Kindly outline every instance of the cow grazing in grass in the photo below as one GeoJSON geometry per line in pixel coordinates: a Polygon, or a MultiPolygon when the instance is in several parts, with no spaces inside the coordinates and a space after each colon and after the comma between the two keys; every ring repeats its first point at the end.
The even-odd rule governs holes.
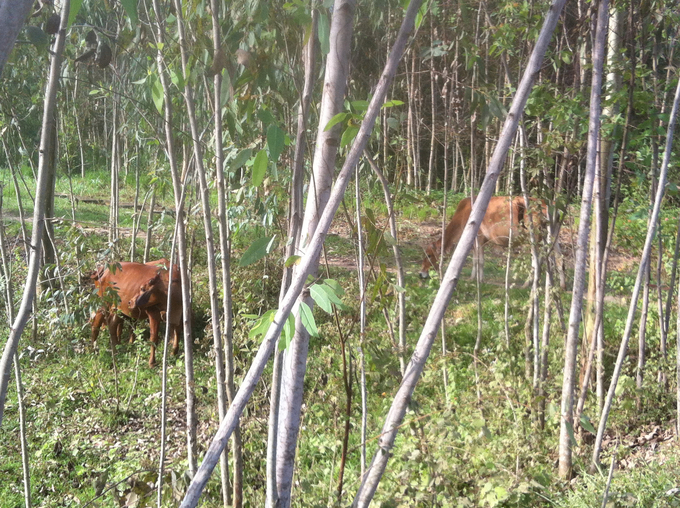
{"type": "Polygon", "coordinates": [[[173,353],[177,354],[179,347],[179,337],[182,325],[182,304],[181,281],[178,267],[174,264],[171,282],[168,269],[169,262],[163,259],[145,264],[129,262],[119,262],[97,270],[92,276],[97,292],[105,303],[96,313],[92,321],[92,342],[95,343],[102,325],[107,323],[113,344],[119,343],[122,330],[123,320],[121,314],[136,320],[148,320],[150,328],[151,351],[149,361],[150,366],[155,365],[155,353],[162,317],[166,317],[174,334],[173,345],[173,353]],[[169,286],[172,285],[170,315],[166,316],[169,286]]]}
{"type": "MultiPolygon", "coordinates": [[[[479,228],[477,238],[479,246],[475,253],[480,273],[480,281],[483,277],[484,256],[483,251],[485,243],[491,243],[503,246],[508,246],[511,227],[512,225],[513,238],[517,238],[519,232],[526,229],[526,209],[523,197],[494,196],[490,199],[486,213],[479,228]]],[[[471,213],[472,207],[470,198],[464,198],[458,205],[456,210],[445,230],[444,239],[444,253],[448,255],[459,241],[471,213]]],[[[430,268],[437,266],[443,239],[439,238],[425,249],[426,254],[422,262],[420,273],[420,278],[428,278],[430,268]]],[[[539,233],[539,238],[545,228],[547,222],[546,215],[547,207],[543,201],[532,199],[530,203],[534,230],[539,233]]],[[[473,268],[473,279],[475,273],[473,268]]]]}

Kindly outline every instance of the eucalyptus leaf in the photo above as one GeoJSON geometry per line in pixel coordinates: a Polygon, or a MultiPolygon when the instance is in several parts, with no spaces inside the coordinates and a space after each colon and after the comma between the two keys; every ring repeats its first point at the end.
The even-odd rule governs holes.
{"type": "Polygon", "coordinates": [[[315,284],[310,287],[310,294],[317,305],[330,315],[332,312],[332,307],[331,302],[327,295],[326,291],[321,289],[322,285],[315,284]]]}
{"type": "Polygon", "coordinates": [[[318,337],[319,333],[315,322],[311,308],[303,301],[300,306],[300,315],[302,323],[305,328],[309,333],[313,337],[318,337]]]}
{"type": "Polygon", "coordinates": [[[247,266],[258,261],[271,252],[272,241],[275,237],[275,235],[257,239],[253,243],[246,251],[241,258],[238,265],[241,267],[247,266]]]}
{"type": "Polygon", "coordinates": [[[278,161],[280,155],[284,147],[285,135],[282,129],[279,128],[275,123],[269,126],[267,133],[267,143],[269,150],[269,152],[273,162],[278,161]]]}
{"type": "Polygon", "coordinates": [[[255,157],[252,168],[252,178],[251,182],[254,187],[257,187],[261,185],[263,181],[265,176],[268,163],[268,159],[266,151],[267,150],[261,149],[255,157]]]}

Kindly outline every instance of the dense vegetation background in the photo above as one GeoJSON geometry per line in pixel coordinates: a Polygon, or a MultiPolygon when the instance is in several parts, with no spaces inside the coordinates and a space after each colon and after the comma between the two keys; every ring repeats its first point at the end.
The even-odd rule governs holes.
{"type": "MultiPolygon", "coordinates": [[[[214,323],[219,324],[235,389],[241,385],[280,299],[283,271],[300,260],[288,253],[291,199],[299,188],[306,198],[314,185],[313,157],[320,116],[325,63],[333,53],[331,19],[344,3],[237,1],[172,3],[73,1],[59,76],[53,153],[43,154],[54,171],[47,206],[48,228],[37,296],[18,349],[33,506],[150,506],[156,504],[162,416],[168,421],[161,504],[178,507],[220,421],[214,323]],[[186,353],[167,360],[167,406],[162,406],[162,367],[146,367],[148,342],[143,322],[134,328],[139,340],[112,348],[104,331],[95,349],[90,344],[90,314],[102,305],[87,277],[102,262],[170,258],[179,216],[186,236],[184,252],[191,281],[193,381],[185,368],[186,353]],[[318,61],[306,70],[313,83],[305,139],[298,138],[298,108],[304,100],[305,47],[317,48],[318,61]],[[225,224],[226,252],[206,232],[206,221],[216,233],[225,224]],[[294,158],[305,147],[303,180],[294,179],[294,158]],[[227,280],[210,272],[230,258],[227,280]],[[195,442],[187,446],[187,428],[194,426],[195,442]],[[222,34],[215,45],[213,18],[222,34]],[[183,191],[184,212],[176,212],[183,191]],[[187,34],[177,32],[181,18],[187,34]]],[[[598,153],[601,211],[593,219],[591,274],[581,328],[576,400],[594,335],[596,240],[613,231],[604,295],[601,353],[594,354],[593,382],[581,416],[569,428],[573,463],[567,476],[558,471],[563,373],[572,285],[579,219],[585,177],[596,3],[567,2],[542,65],[496,188],[499,195],[526,193],[546,201],[567,264],[567,288],[560,290],[553,264],[545,262],[535,289],[520,287],[533,271],[528,241],[509,250],[487,247],[484,281],[469,280],[469,261],[447,311],[443,327],[413,397],[374,502],[378,506],[595,506],[602,503],[609,463],[618,464],[608,495],[610,506],[678,506],[679,462],[675,438],[676,410],[678,212],[676,154],[671,154],[665,192],[632,338],[604,436],[600,471],[590,470],[594,439],[625,325],[657,189],[676,80],[678,12],[674,2],[613,2],[610,9],[598,153]]],[[[348,506],[362,481],[362,445],[371,459],[384,421],[440,285],[439,275],[423,281],[417,276],[424,250],[463,197],[477,193],[547,10],[547,2],[434,1],[424,4],[366,152],[388,178],[399,234],[394,238],[380,180],[364,158],[330,229],[315,282],[325,293],[315,301],[302,408],[291,489],[293,506],[348,506]],[[405,298],[405,349],[399,345],[399,294],[405,298]],[[401,285],[392,247],[398,243],[406,278],[401,285]]],[[[0,114],[3,247],[2,298],[8,313],[0,336],[7,337],[27,272],[46,89],[54,35],[49,26],[63,4],[37,3],[1,75],[0,114]]],[[[360,127],[407,6],[380,0],[353,5],[347,89],[335,118],[339,169],[360,127]]],[[[269,363],[241,418],[237,443],[242,459],[242,487],[233,484],[235,460],[230,457],[228,499],[218,474],[212,476],[202,497],[204,505],[264,506],[268,476],[267,436],[275,375],[269,363]]],[[[25,505],[18,392],[12,380],[0,431],[0,507],[25,505]]],[[[293,338],[289,330],[279,344],[282,350],[293,338]]]]}

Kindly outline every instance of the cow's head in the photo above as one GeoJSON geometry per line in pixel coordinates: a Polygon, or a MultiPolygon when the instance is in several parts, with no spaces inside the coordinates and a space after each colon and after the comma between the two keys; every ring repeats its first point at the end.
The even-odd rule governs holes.
{"type": "Polygon", "coordinates": [[[161,274],[159,271],[155,276],[151,278],[145,283],[141,285],[139,290],[135,296],[132,297],[128,303],[128,307],[131,309],[146,307],[150,305],[154,305],[158,303],[158,286],[161,280],[161,274]]]}
{"type": "Polygon", "coordinates": [[[437,240],[437,241],[430,245],[425,249],[425,256],[422,261],[422,265],[419,274],[421,279],[429,279],[429,270],[436,267],[438,263],[438,255],[441,250],[441,240],[437,240]]]}

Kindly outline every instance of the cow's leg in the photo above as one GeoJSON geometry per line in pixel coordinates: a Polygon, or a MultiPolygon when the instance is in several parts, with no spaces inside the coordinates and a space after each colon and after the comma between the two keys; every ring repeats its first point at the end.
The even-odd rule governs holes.
{"type": "Polygon", "coordinates": [[[108,313],[107,323],[110,335],[110,340],[114,346],[119,344],[120,340],[120,335],[122,324],[122,319],[115,311],[108,313]]]}
{"type": "Polygon", "coordinates": [[[155,365],[155,357],[156,347],[158,343],[159,339],[159,331],[161,319],[160,312],[155,307],[150,309],[145,309],[149,320],[150,330],[150,334],[151,348],[149,360],[149,366],[152,367],[155,365]]]}
{"type": "Polygon", "coordinates": [[[93,347],[95,346],[100,330],[100,329],[104,322],[106,315],[104,309],[98,309],[95,314],[92,320],[91,341],[93,347]]]}
{"type": "Polygon", "coordinates": [[[181,326],[172,326],[174,333],[174,335],[172,347],[172,351],[174,356],[177,356],[179,352],[179,345],[180,335],[183,331],[181,326]]]}

